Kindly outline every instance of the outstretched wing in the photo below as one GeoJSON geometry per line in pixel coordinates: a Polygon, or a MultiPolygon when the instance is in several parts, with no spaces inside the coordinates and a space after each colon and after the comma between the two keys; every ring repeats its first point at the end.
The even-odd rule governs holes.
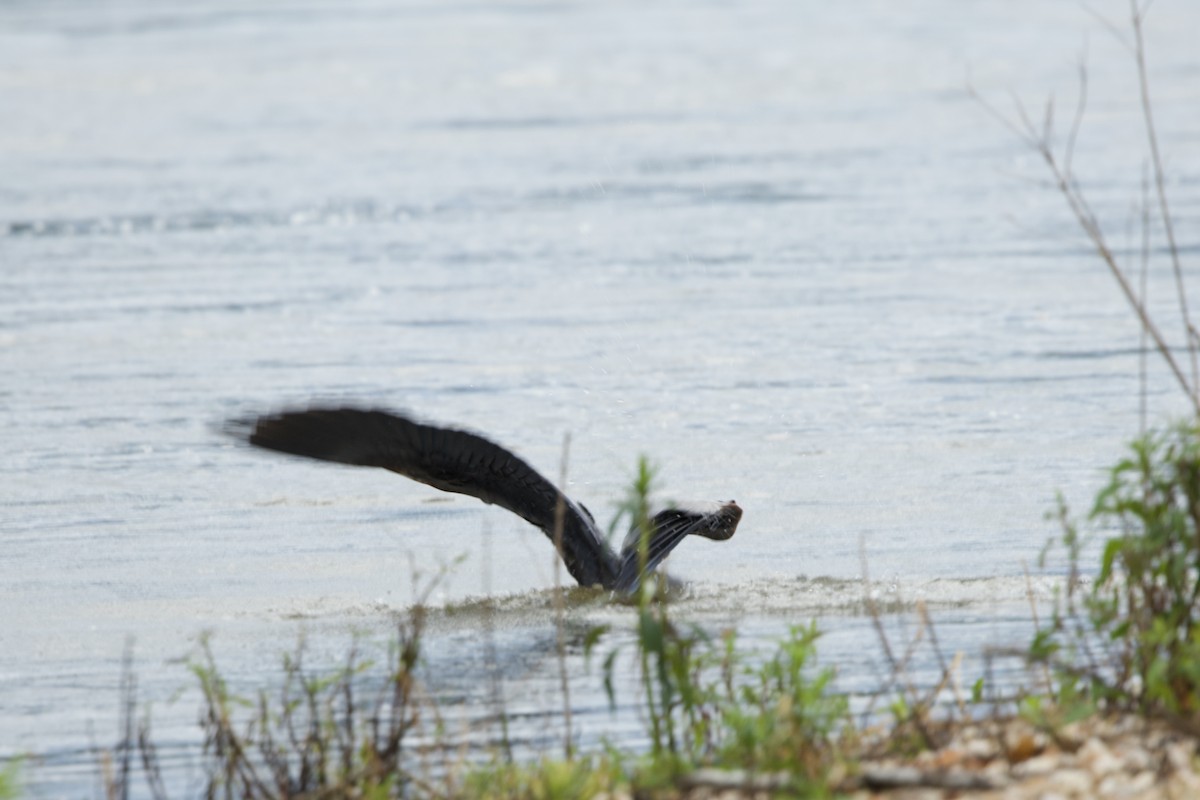
{"type": "MultiPolygon", "coordinates": [[[[389,411],[339,407],[296,410],[232,421],[226,430],[254,446],[299,456],[347,464],[384,468],[444,491],[469,495],[516,513],[555,540],[560,493],[550,482],[512,453],[482,437],[469,432],[423,424],[389,411]]],[[[616,560],[594,531],[594,526],[569,499],[562,497],[561,555],[571,575],[582,585],[611,585],[616,560]]]]}
{"type": "Polygon", "coordinates": [[[687,535],[697,535],[716,540],[728,539],[733,535],[742,515],[742,509],[732,500],[714,511],[698,511],[673,508],[659,512],[651,519],[644,566],[639,552],[640,532],[636,528],[630,532],[623,545],[617,577],[613,588],[619,592],[626,593],[634,591],[641,583],[645,576],[651,573],[687,535]]]}

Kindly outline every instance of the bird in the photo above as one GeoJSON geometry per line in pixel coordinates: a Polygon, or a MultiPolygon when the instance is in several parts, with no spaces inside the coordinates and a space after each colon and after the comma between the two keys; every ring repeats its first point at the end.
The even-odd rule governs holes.
{"type": "Polygon", "coordinates": [[[511,511],[541,530],[555,546],[569,573],[582,587],[599,587],[623,595],[632,594],[684,538],[690,535],[725,541],[734,535],[743,512],[734,500],[704,510],[675,507],[665,509],[650,517],[646,544],[643,553],[641,525],[634,524],[618,553],[609,546],[588,509],[564,495],[553,484],[515,454],[480,435],[457,428],[428,424],[388,409],[345,406],[310,406],[236,418],[225,423],[225,432],[256,448],[330,462],[386,469],[445,492],[464,494],[511,511]]]}

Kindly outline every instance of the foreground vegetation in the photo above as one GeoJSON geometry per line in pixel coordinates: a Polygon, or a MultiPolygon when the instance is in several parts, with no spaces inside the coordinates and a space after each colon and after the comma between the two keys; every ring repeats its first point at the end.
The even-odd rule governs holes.
{"type": "MultiPolygon", "coordinates": [[[[772,649],[755,655],[739,647],[734,632],[716,634],[672,619],[670,598],[649,581],[631,606],[636,625],[629,653],[613,650],[605,628],[590,629],[581,642],[615,705],[622,666],[632,667],[648,746],[636,751],[612,745],[599,752],[577,753],[568,733],[562,754],[528,762],[515,761],[501,736],[486,754],[467,757],[419,680],[427,610],[418,602],[400,622],[385,663],[374,664],[353,650],[341,669],[306,670],[301,649],[285,659],[279,685],[249,697],[231,691],[206,644],[190,667],[203,695],[205,796],[235,798],[358,797],[576,798],[598,796],[674,797],[722,791],[822,797],[921,785],[953,792],[996,789],[1045,752],[1085,753],[1110,741],[1094,731],[1126,732],[1121,719],[1152,720],[1132,733],[1177,758],[1191,781],[1200,712],[1200,427],[1184,424],[1138,439],[1113,470],[1086,524],[1088,532],[1061,506],[1062,547],[1070,565],[1063,592],[1024,655],[1038,679],[1036,688],[1001,698],[980,679],[967,698],[955,694],[957,666],[936,650],[936,631],[926,615],[912,640],[894,645],[879,625],[880,645],[893,667],[883,708],[857,721],[850,716],[846,697],[833,690],[834,670],[817,664],[818,631],[814,625],[796,626],[772,649]],[[917,688],[905,675],[905,665],[921,638],[931,643],[944,669],[936,685],[917,688]],[[1094,579],[1086,580],[1080,560],[1086,538],[1116,531],[1106,540],[1094,579]]],[[[104,758],[107,795],[125,798],[140,773],[151,796],[168,797],[148,722],[133,725],[133,697],[129,697],[124,740],[104,758]]],[[[643,464],[624,511],[644,525],[652,472],[643,464]]]]}

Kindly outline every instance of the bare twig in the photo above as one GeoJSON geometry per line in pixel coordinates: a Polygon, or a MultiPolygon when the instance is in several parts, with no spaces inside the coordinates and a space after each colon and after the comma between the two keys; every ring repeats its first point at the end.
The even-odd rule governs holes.
{"type": "Polygon", "coordinates": [[[881,689],[885,692],[894,686],[899,688],[911,707],[908,711],[908,719],[916,729],[927,747],[933,749],[935,745],[934,738],[924,722],[923,715],[924,710],[916,688],[903,682],[902,677],[906,672],[908,664],[923,633],[923,628],[918,630],[902,658],[897,658],[883,625],[880,610],[872,595],[866,555],[865,541],[860,537],[860,557],[864,590],[864,601],[883,650],[893,673],[881,689]]]}
{"type": "MultiPolygon", "coordinates": [[[[1141,226],[1140,273],[1140,298],[1144,307],[1148,304],[1148,270],[1150,251],[1150,223],[1149,184],[1146,167],[1144,164],[1142,178],[1142,197],[1140,206],[1141,226]]],[[[1148,415],[1148,385],[1146,332],[1142,328],[1139,338],[1139,436],[1146,435],[1148,415]]]]}
{"type": "Polygon", "coordinates": [[[1066,142],[1064,154],[1064,165],[1063,172],[1073,184],[1072,163],[1076,143],[1082,123],[1087,102],[1088,76],[1086,68],[1086,51],[1081,57],[1078,67],[1078,77],[1079,89],[1075,112],[1066,142]]]}
{"type": "Polygon", "coordinates": [[[160,762],[157,755],[157,750],[150,736],[150,725],[148,717],[139,725],[138,734],[138,744],[141,755],[143,768],[150,791],[151,796],[157,800],[166,800],[168,794],[162,775],[160,762]]]}
{"type": "MultiPolygon", "coordinates": [[[[1196,413],[1200,416],[1200,398],[1196,391],[1196,382],[1185,375],[1166,340],[1125,275],[1105,237],[1099,222],[1078,185],[1071,174],[1066,161],[1060,162],[1053,149],[1052,142],[1039,133],[1019,99],[1015,99],[1016,123],[981,97],[972,87],[967,87],[970,93],[990,115],[1015,134],[1040,156],[1049,170],[1055,185],[1066,201],[1070,210],[1116,281],[1127,301],[1190,401],[1196,413]]],[[[1072,152],[1082,112],[1083,101],[1082,96],[1069,140],[1072,152]]],[[[1193,327],[1187,322],[1189,351],[1194,360],[1196,335],[1193,327]]],[[[1166,210],[1165,202],[1160,196],[1160,209],[1166,210]]],[[[1081,97],[1086,89],[1086,77],[1081,87],[1081,97]]],[[[1181,309],[1186,309],[1186,302],[1181,297],[1181,309]]],[[[1081,68],[1081,75],[1086,75],[1086,70],[1081,68]]],[[[1177,285],[1182,289],[1181,277],[1177,285]]]]}
{"type": "MultiPolygon", "coordinates": [[[[1029,603],[1035,631],[1041,630],[1037,606],[1037,602],[1032,583],[1028,566],[1022,558],[1022,567],[1025,579],[1027,599],[1029,603]]],[[[1053,685],[1049,669],[1044,667],[1043,674],[1043,679],[1045,683],[1047,694],[1053,694],[1053,685]]]]}
{"type": "Polygon", "coordinates": [[[1132,54],[1135,49],[1133,43],[1128,40],[1125,34],[1116,24],[1099,12],[1089,7],[1084,6],[1084,10],[1103,26],[1107,29],[1110,34],[1124,47],[1132,54]]]}
{"type": "Polygon", "coordinates": [[[1165,187],[1164,175],[1150,93],[1143,32],[1143,22],[1150,6],[1149,2],[1139,7],[1137,0],[1130,0],[1132,12],[1131,22],[1134,34],[1135,47],[1134,52],[1138,73],[1140,98],[1153,170],[1160,215],[1166,237],[1174,275],[1187,348],[1191,362],[1191,371],[1193,394],[1198,381],[1197,331],[1191,321],[1176,239],[1165,187]]]}
{"type": "Polygon", "coordinates": [[[122,739],[118,746],[119,754],[119,771],[116,796],[124,800],[129,797],[130,772],[133,750],[135,746],[134,725],[134,716],[136,708],[137,683],[133,668],[133,640],[130,636],[126,641],[122,659],[121,693],[122,701],[122,739]]]}
{"type": "Polygon", "coordinates": [[[928,693],[925,704],[931,706],[940,692],[948,685],[952,688],[958,710],[965,716],[967,712],[966,704],[960,690],[960,684],[957,678],[962,660],[962,652],[956,653],[952,661],[948,663],[942,651],[933,620],[924,601],[919,601],[917,608],[924,627],[928,631],[930,644],[939,665],[942,674],[938,684],[928,693]]]}

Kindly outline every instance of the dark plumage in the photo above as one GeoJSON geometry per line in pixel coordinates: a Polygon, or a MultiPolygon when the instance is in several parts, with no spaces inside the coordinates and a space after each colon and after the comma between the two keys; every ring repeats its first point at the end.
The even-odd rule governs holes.
{"type": "Polygon", "coordinates": [[[582,586],[599,586],[619,592],[631,592],[689,534],[719,540],[733,536],[743,511],[732,501],[709,513],[671,508],[653,516],[644,570],[639,568],[638,536],[631,531],[618,555],[606,544],[588,510],[560,494],[556,487],[514,454],[482,437],[468,432],[418,423],[394,412],[341,407],[289,411],[232,421],[226,428],[231,434],[258,447],[299,456],[347,464],[384,468],[444,491],[465,494],[511,511],[542,530],[554,542],[561,524],[560,555],[573,578],[582,586]]]}

